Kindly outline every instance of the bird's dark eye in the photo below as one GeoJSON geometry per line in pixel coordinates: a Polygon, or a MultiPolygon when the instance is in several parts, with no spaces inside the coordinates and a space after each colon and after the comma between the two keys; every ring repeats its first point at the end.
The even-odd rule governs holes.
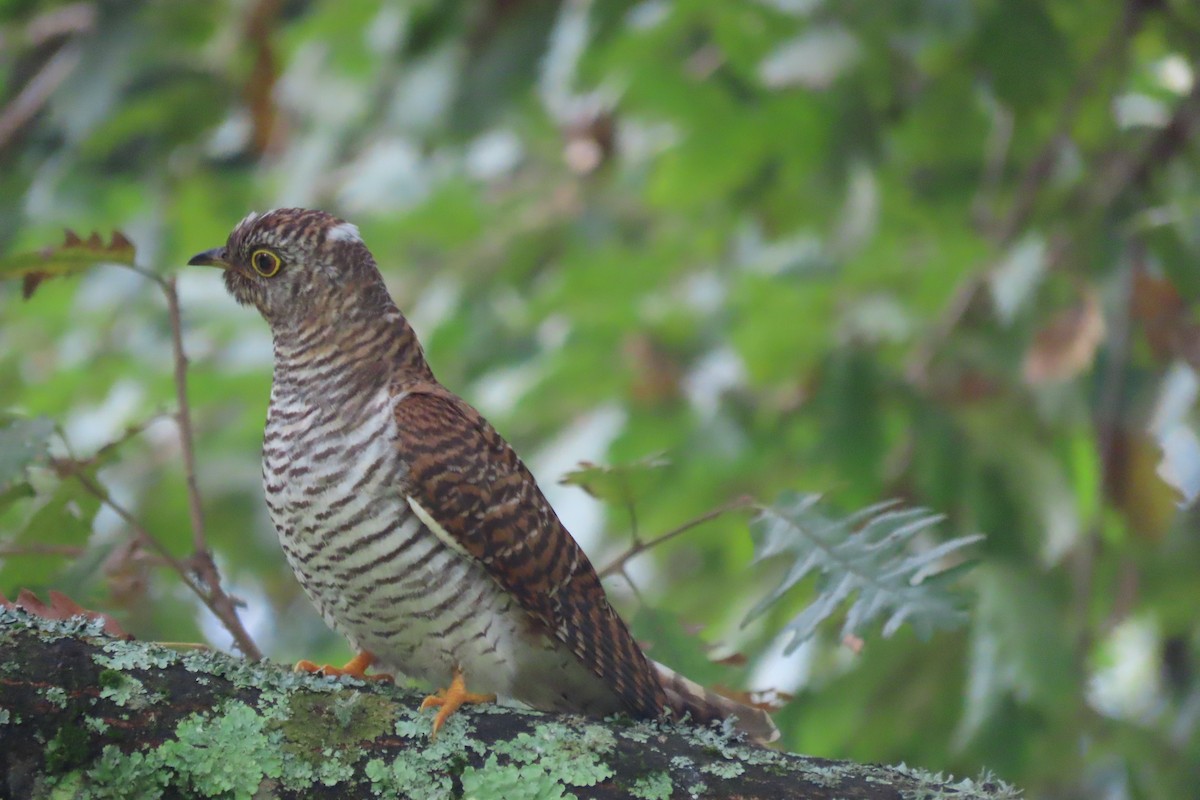
{"type": "Polygon", "coordinates": [[[282,262],[279,256],[275,253],[266,249],[258,249],[251,254],[251,263],[256,272],[264,277],[273,277],[281,268],[282,262]]]}

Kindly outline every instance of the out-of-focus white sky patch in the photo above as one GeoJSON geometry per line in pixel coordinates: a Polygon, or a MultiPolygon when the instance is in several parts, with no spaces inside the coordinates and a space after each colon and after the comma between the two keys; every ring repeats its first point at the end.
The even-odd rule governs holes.
{"type": "MultiPolygon", "coordinates": [[[[129,525],[107,504],[101,504],[92,520],[92,531],[90,545],[114,542],[127,538],[129,534],[129,525]]],[[[128,482],[120,479],[118,470],[107,470],[99,476],[102,483],[114,501],[125,508],[135,508],[137,499],[128,482]]]]}
{"type": "Polygon", "coordinates": [[[508,129],[498,128],[484,133],[477,137],[468,145],[465,157],[465,170],[470,177],[476,180],[487,182],[507,176],[518,166],[524,154],[524,148],[516,133],[508,129]]]}
{"type": "Polygon", "coordinates": [[[410,16],[407,9],[395,3],[385,2],[380,5],[378,12],[364,31],[364,42],[370,52],[382,56],[395,52],[406,37],[410,16]]]}
{"type": "Polygon", "coordinates": [[[194,358],[206,358],[213,354],[223,368],[239,372],[269,370],[273,363],[272,339],[269,328],[254,308],[238,305],[225,289],[221,271],[214,269],[193,269],[177,272],[177,288],[183,304],[185,353],[194,358]],[[236,320],[238,332],[237,339],[218,348],[217,341],[213,335],[215,328],[213,320],[236,320]]]}
{"type": "Polygon", "coordinates": [[[860,297],[847,307],[839,319],[839,340],[846,341],[881,343],[894,343],[906,341],[914,332],[915,324],[906,309],[892,295],[879,292],[860,297]]]}
{"type": "Polygon", "coordinates": [[[851,167],[846,196],[839,214],[837,226],[832,237],[832,247],[840,257],[847,257],[861,250],[873,237],[877,229],[880,211],[880,194],[877,180],[871,166],[860,160],[856,160],[851,167]]]}
{"type": "Polygon", "coordinates": [[[1191,92],[1195,78],[1194,71],[1186,58],[1179,54],[1172,54],[1159,61],[1157,65],[1157,77],[1162,86],[1179,95],[1185,95],[1191,92]]]}
{"type": "Polygon", "coordinates": [[[398,75],[387,116],[389,125],[398,130],[414,133],[423,133],[437,126],[445,117],[449,110],[456,88],[456,78],[461,56],[453,48],[443,47],[418,60],[408,62],[402,73],[398,75]]]}
{"type": "Polygon", "coordinates": [[[145,278],[131,270],[117,266],[107,266],[90,270],[78,278],[79,286],[72,300],[72,309],[81,314],[86,314],[95,310],[116,307],[131,298],[146,295],[155,290],[145,278]]]}
{"type": "Polygon", "coordinates": [[[1190,507],[1200,495],[1200,439],[1193,430],[1185,426],[1176,426],[1158,441],[1164,455],[1156,469],[1158,475],[1181,494],[1180,507],[1190,507]]]}
{"type": "Polygon", "coordinates": [[[1092,674],[1087,687],[1087,700],[1096,711],[1109,717],[1139,724],[1152,723],[1164,710],[1159,656],[1161,642],[1158,627],[1154,620],[1146,617],[1132,617],[1117,625],[1100,646],[1100,664],[1092,674]]]}
{"type": "Polygon", "coordinates": [[[756,0],[762,5],[793,16],[806,16],[814,12],[822,5],[825,0],[756,0]]]}
{"type": "Polygon", "coordinates": [[[628,27],[634,30],[649,30],[665,21],[669,16],[672,5],[664,0],[647,0],[632,7],[626,14],[625,21],[628,27]]]}
{"type": "Polygon", "coordinates": [[[1123,130],[1138,128],[1158,129],[1166,125],[1170,118],[1172,112],[1163,101],[1142,93],[1130,92],[1116,96],[1112,102],[1113,114],[1119,128],[1123,130]]]}
{"type": "Polygon", "coordinates": [[[1032,297],[1034,291],[1041,282],[1046,266],[1046,242],[1039,236],[1030,234],[1024,237],[1009,249],[998,263],[988,273],[988,284],[995,311],[1002,324],[1010,325],[1018,313],[1032,297]]]}
{"type": "Polygon", "coordinates": [[[517,405],[542,374],[542,366],[534,362],[525,362],[519,365],[492,370],[480,377],[465,394],[469,397],[471,403],[475,406],[488,418],[499,418],[511,414],[517,405]]]}
{"type": "Polygon", "coordinates": [[[275,87],[276,99],[284,108],[314,117],[316,122],[344,127],[356,124],[369,106],[368,85],[364,82],[341,77],[331,70],[329,47],[316,41],[311,41],[301,46],[300,50],[288,62],[288,68],[280,77],[275,87]]]}
{"type": "Polygon", "coordinates": [[[93,453],[100,447],[118,438],[130,424],[141,419],[143,411],[144,390],[141,385],[126,378],[115,383],[103,401],[99,404],[77,410],[64,422],[63,427],[66,437],[76,455],[81,456],[93,453]]]}
{"type": "Polygon", "coordinates": [[[567,528],[586,551],[594,553],[603,523],[605,510],[603,504],[577,487],[559,485],[558,480],[584,460],[605,464],[610,445],[627,423],[626,411],[617,404],[606,404],[579,418],[525,461],[535,476],[545,495],[567,528]]]}
{"type": "Polygon", "coordinates": [[[265,324],[249,328],[240,334],[237,341],[225,347],[218,356],[222,367],[235,371],[257,371],[265,368],[270,369],[273,364],[273,342],[269,328],[265,324]]]}
{"type": "Polygon", "coordinates": [[[436,330],[449,318],[457,307],[461,296],[462,287],[458,281],[448,276],[437,276],[421,287],[420,292],[391,292],[403,310],[406,317],[422,341],[433,335],[436,330]]]}
{"type": "Polygon", "coordinates": [[[683,281],[679,291],[679,295],[684,303],[692,310],[702,315],[714,314],[722,308],[727,296],[727,284],[716,271],[710,269],[688,275],[683,281]]]}
{"type": "Polygon", "coordinates": [[[766,240],[761,227],[757,222],[750,222],[739,227],[734,239],[732,257],[735,264],[747,272],[765,275],[776,275],[786,273],[800,273],[824,266],[827,262],[824,245],[820,236],[810,231],[799,231],[774,240],[766,240]]]}
{"type": "Polygon", "coordinates": [[[208,157],[216,159],[231,157],[244,151],[253,132],[252,119],[247,109],[237,108],[212,131],[204,147],[205,153],[208,157]]]}
{"type": "MultiPolygon", "coordinates": [[[[275,632],[279,627],[268,598],[257,583],[247,584],[230,580],[230,565],[218,557],[217,565],[218,571],[223,578],[223,587],[227,594],[245,601],[245,606],[238,609],[238,616],[250,636],[262,651],[269,655],[275,646],[275,632]]],[[[175,590],[183,595],[195,609],[199,626],[207,641],[224,652],[237,653],[232,636],[220,621],[203,604],[197,597],[181,585],[175,590]]]]}
{"type": "Polygon", "coordinates": [[[828,24],[811,27],[799,36],[780,45],[765,57],[759,64],[759,78],[768,88],[784,88],[799,86],[818,90],[828,88],[842,74],[856,63],[861,53],[861,47],[857,39],[841,26],[828,24]]]}
{"type": "Polygon", "coordinates": [[[1148,426],[1148,432],[1156,439],[1163,454],[1157,469],[1158,475],[1181,494],[1181,507],[1191,506],[1200,494],[1200,438],[1190,420],[1191,413],[1200,395],[1200,377],[1189,364],[1178,362],[1172,365],[1162,383],[1148,426]]]}
{"type": "Polygon", "coordinates": [[[571,330],[571,321],[567,316],[559,314],[548,315],[537,328],[535,334],[536,340],[543,351],[548,353],[556,351],[564,345],[571,330]]]}
{"type": "Polygon", "coordinates": [[[386,210],[400,211],[410,208],[424,200],[430,192],[433,177],[428,168],[428,161],[413,142],[405,138],[394,137],[370,144],[343,172],[344,181],[338,193],[338,203],[350,214],[376,213],[386,210]]]}
{"type": "Polygon", "coordinates": [[[201,309],[207,314],[210,309],[218,312],[227,311],[231,305],[237,307],[236,303],[225,287],[223,279],[223,271],[216,269],[197,269],[183,270],[176,274],[177,291],[186,302],[187,309],[201,309]]]}
{"type": "Polygon", "coordinates": [[[786,645],[791,638],[786,636],[778,636],[759,658],[748,679],[747,686],[751,691],[761,691],[774,690],[793,693],[805,686],[810,679],[816,652],[816,639],[811,639],[801,644],[791,654],[785,654],[786,645]]]}
{"type": "Polygon", "coordinates": [[[542,61],[538,84],[538,92],[543,104],[552,118],[562,122],[568,118],[576,101],[573,90],[573,84],[579,60],[587,46],[589,35],[589,15],[592,5],[591,0],[569,0],[561,5],[559,13],[549,37],[548,46],[542,61]]]}
{"type": "Polygon", "coordinates": [[[681,138],[677,128],[667,122],[650,122],[633,118],[620,117],[618,121],[617,136],[617,150],[625,166],[635,166],[651,160],[679,143],[681,138]]]}
{"type": "Polygon", "coordinates": [[[723,345],[704,354],[685,375],[682,383],[684,392],[691,406],[702,417],[710,420],[715,417],[720,407],[721,395],[725,392],[744,385],[746,380],[746,371],[744,363],[739,354],[731,346],[723,345]]]}

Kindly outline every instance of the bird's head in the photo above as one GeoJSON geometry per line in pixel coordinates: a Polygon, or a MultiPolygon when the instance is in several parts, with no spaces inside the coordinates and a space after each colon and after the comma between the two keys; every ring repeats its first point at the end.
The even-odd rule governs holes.
{"type": "Polygon", "coordinates": [[[322,211],[285,207],[261,214],[251,213],[232,230],[225,245],[198,254],[189,260],[188,265],[214,266],[223,269],[226,287],[239,303],[256,307],[274,329],[308,318],[317,310],[335,316],[351,297],[359,303],[374,290],[383,291],[383,302],[389,302],[373,258],[363,243],[356,226],[322,211]]]}

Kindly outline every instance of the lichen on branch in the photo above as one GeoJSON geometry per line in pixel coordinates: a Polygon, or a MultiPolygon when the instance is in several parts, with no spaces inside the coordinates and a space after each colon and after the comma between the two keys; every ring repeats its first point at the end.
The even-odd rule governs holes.
{"type": "Polygon", "coordinates": [[[1016,792],[994,780],[952,782],[929,773],[795,756],[746,744],[728,729],[549,714],[499,706],[473,708],[455,715],[431,743],[429,717],[417,711],[422,694],[402,687],[297,673],[278,664],[251,662],[220,653],[116,639],[104,634],[101,623],[81,617],[49,621],[16,609],[0,609],[0,772],[9,777],[5,788],[13,797],[150,798],[173,796],[237,798],[269,797],[475,797],[808,798],[1016,798],[1016,792]]]}

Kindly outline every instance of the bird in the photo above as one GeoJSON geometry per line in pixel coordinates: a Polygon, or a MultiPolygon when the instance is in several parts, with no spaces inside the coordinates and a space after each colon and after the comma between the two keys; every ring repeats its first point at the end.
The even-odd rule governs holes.
{"type": "Polygon", "coordinates": [[[224,245],[196,254],[187,264],[222,268],[225,287],[237,302],[257,309],[272,331],[274,366],[262,451],[264,498],[287,561],[326,624],[348,640],[356,655],[342,667],[299,662],[297,669],[366,678],[368,668],[385,669],[440,687],[421,706],[437,708],[431,736],[464,704],[495,701],[497,696],[545,711],[604,716],[620,712],[637,719],[669,718],[703,725],[728,719],[751,739],[764,744],[779,737],[769,713],[713,692],[647,657],[606,595],[598,574],[512,447],[478,411],[436,380],[412,326],[390,296],[374,258],[355,225],[321,210],[285,208],[246,215],[233,229],[224,245]]]}

